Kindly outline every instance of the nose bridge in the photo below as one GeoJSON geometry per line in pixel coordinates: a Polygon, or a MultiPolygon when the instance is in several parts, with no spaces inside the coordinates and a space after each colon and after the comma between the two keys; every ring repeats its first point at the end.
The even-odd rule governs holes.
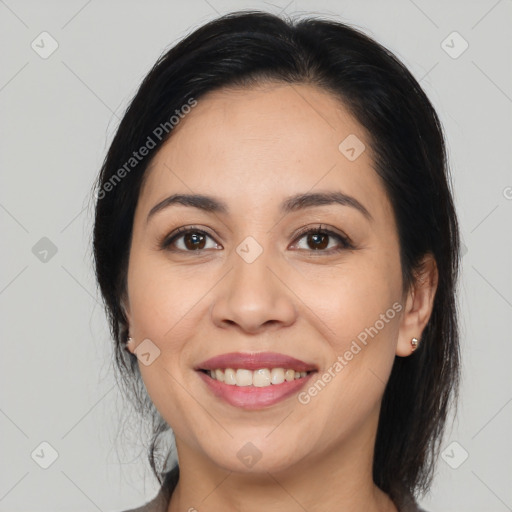
{"type": "MultiPolygon", "coordinates": [[[[231,324],[236,323],[241,329],[251,332],[257,331],[267,324],[275,323],[288,324],[295,319],[295,309],[292,299],[288,290],[274,274],[278,266],[273,257],[274,251],[263,247],[254,237],[248,236],[236,248],[231,255],[230,262],[232,266],[231,270],[215,296],[214,303],[211,307],[212,320],[219,325],[227,323],[231,324]]],[[[260,236],[262,243],[264,237],[260,236]]]]}
{"type": "Polygon", "coordinates": [[[275,277],[269,269],[272,265],[271,258],[272,251],[268,246],[264,248],[255,238],[249,236],[240,243],[232,257],[233,272],[232,273],[229,294],[230,298],[239,302],[240,306],[245,303],[245,307],[256,310],[262,310],[277,300],[277,294],[283,293],[276,288],[275,277]]]}
{"type": "Polygon", "coordinates": [[[245,296],[252,293],[260,293],[264,288],[269,296],[274,294],[275,283],[271,282],[275,278],[269,268],[272,267],[272,259],[271,255],[272,251],[268,246],[264,249],[253,237],[248,237],[240,243],[232,257],[233,273],[232,278],[232,287],[232,291],[244,291],[245,296]],[[236,289],[233,288],[236,284],[236,289]]]}

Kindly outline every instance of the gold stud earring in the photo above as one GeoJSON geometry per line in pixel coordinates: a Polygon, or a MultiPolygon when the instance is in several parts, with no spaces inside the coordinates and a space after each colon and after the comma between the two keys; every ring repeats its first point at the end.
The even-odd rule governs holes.
{"type": "Polygon", "coordinates": [[[417,338],[413,337],[411,341],[412,349],[412,351],[415,351],[418,346],[419,340],[417,338]]]}

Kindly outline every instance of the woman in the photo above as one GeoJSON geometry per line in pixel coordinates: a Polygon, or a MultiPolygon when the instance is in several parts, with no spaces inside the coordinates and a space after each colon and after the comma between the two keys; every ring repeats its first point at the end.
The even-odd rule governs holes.
{"type": "Polygon", "coordinates": [[[459,262],[459,231],[450,189],[442,128],[433,107],[412,75],[390,52],[360,32],[344,24],[313,18],[292,22],[260,11],[228,14],[201,27],[163,55],[148,74],[122,120],[98,178],[94,244],[96,272],[109,317],[120,373],[144,413],[154,414],[154,436],[149,455],[151,465],[162,486],[159,495],[139,511],[295,510],[420,511],[415,500],[429,488],[448,410],[458,393],[459,355],[455,296],[459,262]],[[171,429],[175,440],[178,463],[167,473],[157,463],[160,436],[171,429]]]}

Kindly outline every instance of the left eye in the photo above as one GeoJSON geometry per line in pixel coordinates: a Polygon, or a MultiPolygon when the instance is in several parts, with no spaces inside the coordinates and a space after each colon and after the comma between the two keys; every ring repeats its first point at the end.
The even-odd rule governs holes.
{"type": "Polygon", "coordinates": [[[308,250],[324,252],[335,252],[347,248],[351,248],[352,246],[348,239],[343,236],[328,230],[319,228],[307,231],[299,236],[298,240],[306,239],[307,247],[303,250],[308,250]],[[329,246],[329,239],[334,239],[339,242],[333,246],[329,246]]]}

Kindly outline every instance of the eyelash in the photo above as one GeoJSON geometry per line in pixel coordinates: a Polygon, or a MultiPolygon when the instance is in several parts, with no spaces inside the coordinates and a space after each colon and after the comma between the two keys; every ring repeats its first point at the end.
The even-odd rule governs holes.
{"type": "MultiPolygon", "coordinates": [[[[322,234],[330,236],[338,240],[341,247],[335,249],[323,250],[310,250],[307,252],[330,254],[338,253],[344,250],[356,249],[348,237],[339,234],[325,228],[321,225],[314,228],[305,228],[298,233],[295,239],[298,241],[306,235],[313,234],[322,234]]],[[[194,253],[194,252],[199,253],[209,249],[189,250],[170,248],[170,247],[176,240],[189,233],[201,234],[213,238],[207,232],[194,226],[188,226],[179,228],[169,235],[164,236],[158,243],[160,249],[173,252],[194,253]]]]}

